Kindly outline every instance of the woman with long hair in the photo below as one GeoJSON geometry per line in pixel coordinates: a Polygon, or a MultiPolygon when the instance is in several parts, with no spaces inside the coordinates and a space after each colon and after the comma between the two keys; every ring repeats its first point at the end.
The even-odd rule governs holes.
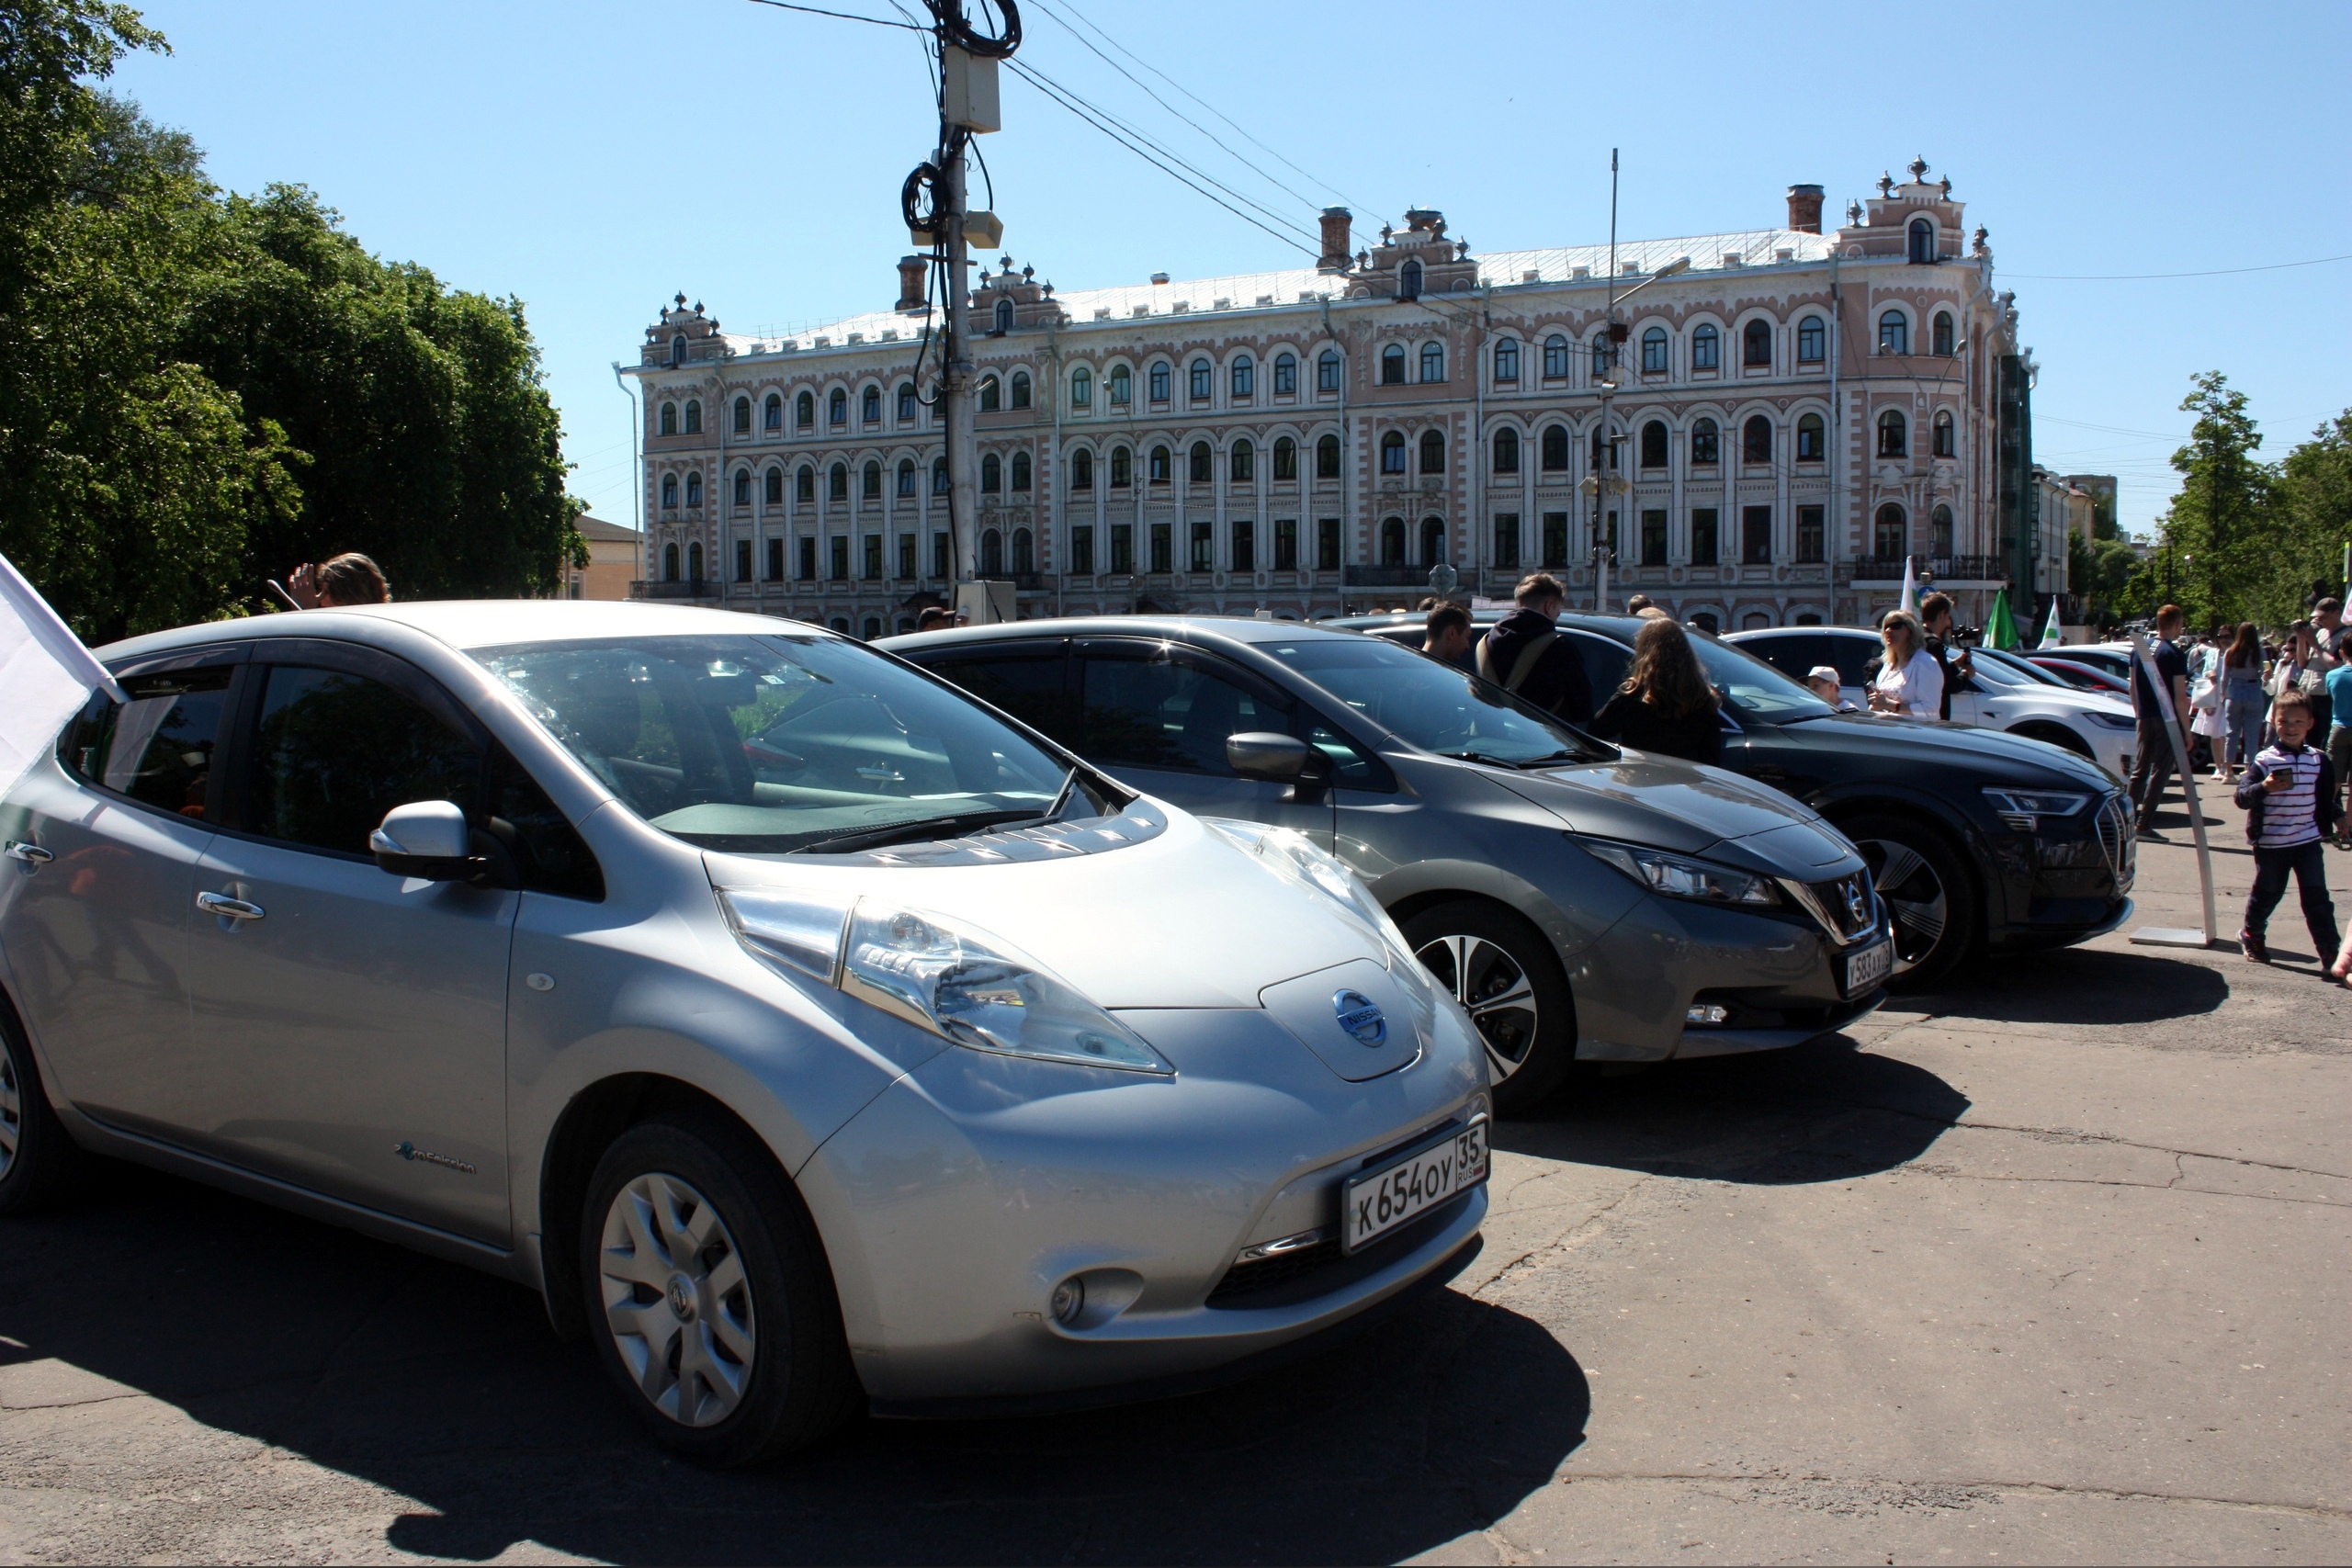
{"type": "Polygon", "coordinates": [[[1942,671],[1933,656],[1925,651],[1921,626],[1915,614],[1899,608],[1889,612],[1881,625],[1883,652],[1880,670],[1868,693],[1871,711],[1884,714],[1935,717],[1940,713],[1943,681],[1942,671]]]}
{"type": "Polygon", "coordinates": [[[1634,659],[1627,676],[1587,728],[1595,737],[1618,740],[1634,749],[1707,763],[1718,762],[1722,745],[1718,694],[1707,680],[1684,628],[1672,619],[1659,616],[1645,619],[1635,637],[1634,659]]]}
{"type": "Polygon", "coordinates": [[[2234,780],[2237,770],[2244,767],[2259,749],[2260,732],[2267,703],[2264,682],[2264,658],[2258,625],[2249,621],[2239,626],[2222,655],[2220,672],[2226,738],[2220,760],[2225,783],[2234,780]]]}

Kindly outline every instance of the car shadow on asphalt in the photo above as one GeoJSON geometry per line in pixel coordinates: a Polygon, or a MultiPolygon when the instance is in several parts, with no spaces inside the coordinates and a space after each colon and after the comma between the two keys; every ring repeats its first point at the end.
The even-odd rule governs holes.
{"type": "Polygon", "coordinates": [[[1897,998],[1894,1006],[1946,1017],[2003,1022],[2083,1026],[2138,1026],[2215,1012],[2231,993],[2227,976],[2209,964],[2148,953],[2076,947],[2039,953],[2003,954],[1977,961],[1955,972],[1945,990],[1897,998]]]}
{"type": "MultiPolygon", "coordinates": [[[[1209,1393],[1083,1414],[984,1421],[863,1421],[818,1452],[758,1472],[713,1473],[665,1459],[639,1435],[584,1350],[555,1340],[535,1294],[503,1281],[181,1180],[126,1168],[71,1211],[0,1224],[0,1252],[21,1264],[0,1274],[0,1365],[52,1359],[181,1408],[204,1426],[272,1446],[415,1500],[386,1536],[398,1550],[479,1561],[524,1540],[602,1560],[638,1562],[1346,1562],[1400,1560],[1490,1525],[1546,1483],[1584,1438],[1590,1392],[1576,1359],[1537,1321],[1449,1290],[1434,1292],[1321,1352],[1209,1393]]],[[[98,1485],[94,1466],[125,1465],[142,1494],[169,1455],[128,1455],[98,1427],[84,1427],[89,1452],[59,1454],[78,1486],[98,1485]]]]}

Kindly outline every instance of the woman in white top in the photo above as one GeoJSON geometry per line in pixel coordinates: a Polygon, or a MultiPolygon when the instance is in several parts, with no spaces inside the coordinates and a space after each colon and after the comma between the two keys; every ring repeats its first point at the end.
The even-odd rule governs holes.
{"type": "Polygon", "coordinates": [[[1934,658],[1924,650],[1922,630],[1915,614],[1898,609],[1888,614],[1881,626],[1884,651],[1881,669],[1868,694],[1871,710],[1882,714],[1937,716],[1940,711],[1943,680],[1941,670],[1934,658]]]}

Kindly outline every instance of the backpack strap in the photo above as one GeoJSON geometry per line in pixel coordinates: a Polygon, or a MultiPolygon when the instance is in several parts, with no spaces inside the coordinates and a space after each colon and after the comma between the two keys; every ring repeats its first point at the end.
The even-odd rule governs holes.
{"type": "Polygon", "coordinates": [[[1506,689],[1516,693],[1532,674],[1543,656],[1561,635],[1555,630],[1549,630],[1531,639],[1515,661],[1510,676],[1504,682],[1506,689]]]}

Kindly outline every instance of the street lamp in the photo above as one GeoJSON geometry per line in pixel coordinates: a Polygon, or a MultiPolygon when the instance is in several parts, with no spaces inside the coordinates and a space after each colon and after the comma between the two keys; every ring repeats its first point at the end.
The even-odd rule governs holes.
{"type": "Polygon", "coordinates": [[[1602,535],[1603,494],[1623,495],[1631,488],[1617,471],[1616,441],[1611,427],[1610,405],[1621,384],[1622,371],[1618,347],[1627,331],[1617,320],[1618,306],[1650,284],[1690,270],[1690,256],[1675,257],[1621,295],[1615,293],[1613,271],[1605,328],[1608,361],[1600,378],[1600,419],[1598,449],[1607,454],[1608,471],[1605,482],[1598,467],[1580,487],[1592,500],[1592,553],[1596,568],[1595,613],[1607,614],[1607,575],[1613,558],[1614,540],[1602,535]]]}

